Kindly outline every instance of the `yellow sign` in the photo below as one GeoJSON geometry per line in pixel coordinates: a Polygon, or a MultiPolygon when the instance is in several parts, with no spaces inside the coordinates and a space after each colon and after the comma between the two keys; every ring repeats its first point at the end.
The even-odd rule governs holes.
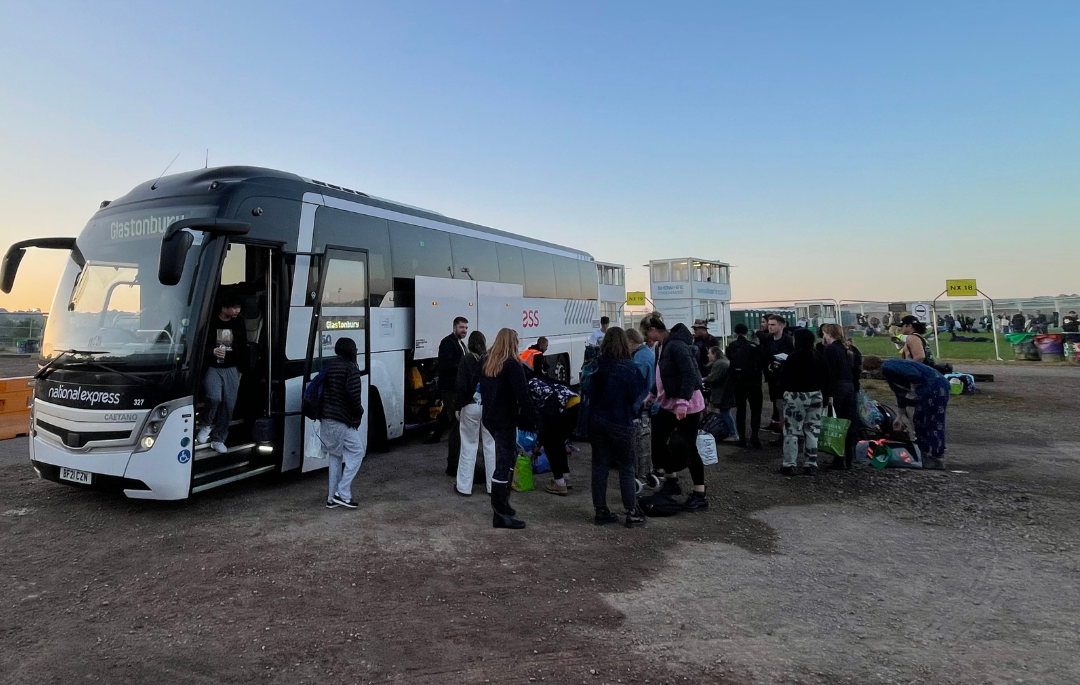
{"type": "Polygon", "coordinates": [[[631,306],[644,306],[646,303],[646,299],[645,292],[641,291],[628,291],[626,299],[626,305],[631,306]]]}
{"type": "Polygon", "coordinates": [[[975,279],[959,279],[955,280],[946,280],[946,294],[950,297],[977,297],[978,293],[975,279]]]}

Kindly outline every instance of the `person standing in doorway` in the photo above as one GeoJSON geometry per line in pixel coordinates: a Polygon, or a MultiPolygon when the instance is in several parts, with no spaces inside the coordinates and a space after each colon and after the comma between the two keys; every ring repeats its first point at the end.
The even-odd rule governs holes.
{"type": "Polygon", "coordinates": [[[747,339],[748,329],[745,324],[737,324],[734,329],[737,339],[728,345],[725,354],[729,361],[730,382],[733,386],[735,400],[737,432],[740,437],[739,446],[745,449],[749,445],[756,449],[762,448],[759,435],[763,402],[762,383],[762,355],[761,348],[758,344],[747,339]],[[750,412],[750,427],[748,431],[746,422],[747,404],[750,412]]]}
{"type": "Polygon", "coordinates": [[[456,478],[460,449],[460,436],[456,413],[456,387],[457,373],[460,362],[466,351],[465,339],[468,333],[469,321],[461,316],[454,318],[452,332],[440,341],[437,363],[437,384],[442,404],[442,409],[437,418],[435,427],[426,442],[432,444],[439,442],[444,431],[449,430],[446,474],[456,478]]]}
{"type": "Polygon", "coordinates": [[[528,388],[523,366],[518,358],[518,335],[513,329],[503,328],[499,332],[482,367],[480,382],[483,426],[491,432],[495,440],[496,467],[492,477],[491,505],[493,510],[493,528],[522,529],[526,523],[515,518],[517,512],[510,506],[511,480],[517,457],[517,429],[533,429],[537,423],[536,413],[528,388]]]}
{"type": "Polygon", "coordinates": [[[599,329],[595,329],[589,338],[588,345],[593,346],[599,346],[609,327],[610,321],[609,317],[603,315],[600,320],[601,324],[599,329]]]}
{"type": "Polygon", "coordinates": [[[329,496],[326,504],[327,508],[343,507],[355,508],[359,505],[351,496],[351,485],[365,457],[366,437],[359,431],[364,413],[362,402],[363,380],[357,364],[357,346],[351,338],[340,338],[335,344],[335,358],[329,362],[324,377],[320,413],[321,439],[329,460],[329,496]]]}
{"type": "Polygon", "coordinates": [[[239,295],[227,288],[219,296],[218,311],[210,320],[205,357],[206,373],[204,377],[203,390],[208,406],[205,417],[205,422],[196,435],[197,441],[202,444],[209,441],[213,450],[222,455],[228,451],[225,444],[236,403],[241,375],[246,369],[249,357],[246,326],[240,314],[241,302],[239,295]]]}

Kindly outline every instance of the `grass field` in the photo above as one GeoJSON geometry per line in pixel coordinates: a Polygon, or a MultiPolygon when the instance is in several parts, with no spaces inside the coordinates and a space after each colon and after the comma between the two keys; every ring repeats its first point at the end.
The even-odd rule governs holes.
{"type": "MultiPolygon", "coordinates": [[[[976,360],[995,361],[994,345],[990,334],[964,334],[973,337],[987,338],[987,342],[975,343],[948,342],[949,336],[945,334],[940,344],[940,358],[944,360],[976,360]]],[[[884,359],[897,356],[897,348],[888,337],[863,337],[857,334],[853,341],[864,356],[878,356],[884,359]]],[[[1000,355],[1003,360],[1015,360],[1012,348],[1001,334],[998,334],[1000,355]]],[[[938,358],[934,341],[930,340],[931,349],[938,358]]]]}

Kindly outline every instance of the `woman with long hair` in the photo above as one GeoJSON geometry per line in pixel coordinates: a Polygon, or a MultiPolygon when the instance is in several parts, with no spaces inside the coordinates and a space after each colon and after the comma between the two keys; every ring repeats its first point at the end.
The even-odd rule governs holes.
{"type": "Polygon", "coordinates": [[[619,327],[610,327],[601,341],[598,367],[590,387],[590,417],[589,434],[592,447],[592,494],[595,510],[595,524],[601,525],[618,521],[618,517],[607,508],[607,490],[609,470],[613,466],[618,467],[621,496],[626,515],[625,526],[632,527],[644,525],[645,518],[637,504],[636,493],[634,447],[634,407],[644,386],[644,380],[631,360],[630,344],[624,330],[619,327]]]}
{"type": "Polygon", "coordinates": [[[828,406],[833,408],[838,418],[850,420],[850,424],[847,432],[845,446],[845,455],[834,459],[832,465],[833,469],[850,469],[858,437],[856,428],[859,424],[853,375],[853,363],[852,354],[845,343],[843,330],[838,324],[831,323],[820,326],[824,343],[823,356],[828,369],[829,381],[826,393],[828,406]]]}
{"type": "Polygon", "coordinates": [[[493,436],[487,428],[482,425],[482,405],[478,401],[477,386],[480,380],[483,358],[486,353],[486,337],[479,331],[473,331],[469,336],[467,350],[460,361],[455,385],[456,406],[460,407],[459,414],[459,428],[461,445],[455,490],[459,494],[467,496],[472,494],[475,464],[478,450],[482,444],[487,492],[491,494],[492,476],[495,465],[495,445],[493,436]]]}
{"type": "Polygon", "coordinates": [[[932,366],[934,364],[929,345],[924,336],[927,330],[926,324],[919,321],[916,316],[909,315],[902,318],[900,322],[900,332],[906,337],[900,354],[901,358],[926,364],[932,366]]]}
{"type": "Polygon", "coordinates": [[[491,500],[493,512],[493,527],[519,529],[526,527],[524,522],[513,517],[517,514],[509,504],[510,482],[517,455],[517,431],[519,427],[530,429],[536,424],[535,410],[529,394],[524,368],[518,357],[519,338],[513,329],[503,328],[498,333],[483,364],[479,380],[482,410],[482,426],[491,432],[495,445],[495,468],[492,477],[491,500]]]}

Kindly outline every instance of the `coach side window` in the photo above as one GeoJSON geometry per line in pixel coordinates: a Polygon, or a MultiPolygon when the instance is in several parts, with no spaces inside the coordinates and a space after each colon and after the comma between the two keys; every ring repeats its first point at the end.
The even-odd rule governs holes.
{"type": "Polygon", "coordinates": [[[579,269],[577,265],[578,260],[560,256],[553,256],[553,261],[556,279],[556,289],[557,297],[561,299],[582,299],[579,269]]]}
{"type": "Polygon", "coordinates": [[[451,278],[452,258],[449,233],[389,220],[393,270],[393,278],[411,279],[418,275],[422,276],[451,278]]]}
{"type": "Polygon", "coordinates": [[[454,273],[453,277],[459,279],[468,279],[471,274],[473,280],[498,282],[500,274],[499,263],[496,244],[490,241],[450,233],[450,240],[452,249],[454,273]],[[463,273],[462,268],[468,268],[468,274],[463,273]]]}
{"type": "Polygon", "coordinates": [[[522,248],[522,254],[525,278],[524,291],[525,297],[548,298],[554,298],[558,297],[556,288],[554,268],[551,254],[522,248]]]}
{"type": "Polygon", "coordinates": [[[581,298],[594,300],[599,299],[598,276],[595,263],[583,260],[577,260],[581,290],[581,298]]]}
{"type": "Polygon", "coordinates": [[[521,248],[499,243],[496,247],[499,265],[499,281],[503,283],[510,283],[525,286],[525,275],[521,248]]]}

